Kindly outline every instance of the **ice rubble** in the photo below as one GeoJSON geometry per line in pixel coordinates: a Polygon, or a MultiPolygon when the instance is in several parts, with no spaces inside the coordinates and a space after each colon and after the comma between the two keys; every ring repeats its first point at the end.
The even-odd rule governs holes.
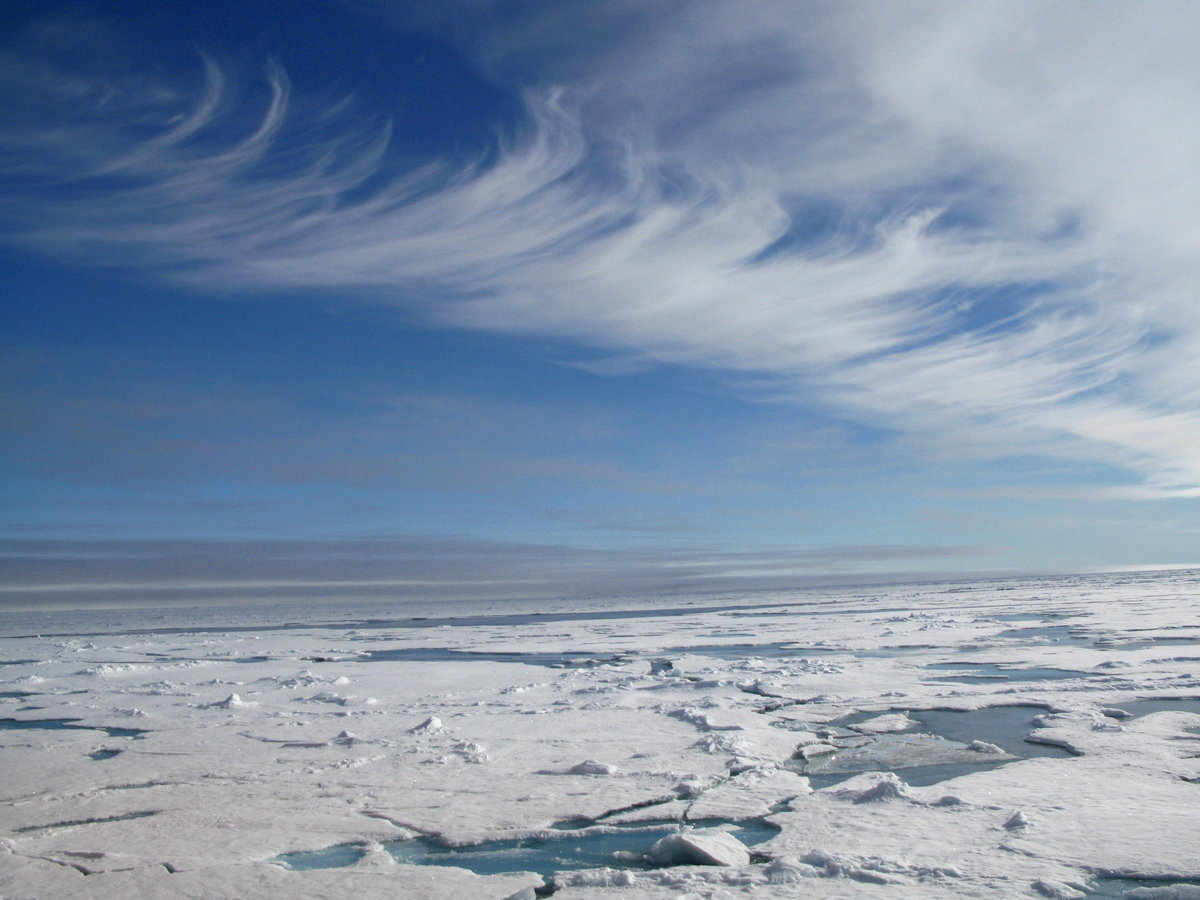
{"type": "Polygon", "coordinates": [[[1179,707],[1126,717],[1127,701],[1153,697],[1200,698],[1200,654],[1163,650],[1167,641],[1195,640],[1196,573],[775,593],[717,605],[707,598],[681,598],[659,609],[600,602],[594,612],[563,607],[519,608],[506,617],[414,620],[431,609],[243,610],[61,614],[53,623],[31,614],[7,614],[0,653],[0,754],[0,896],[398,896],[439,898],[527,896],[546,879],[530,872],[475,873],[457,865],[408,866],[370,848],[420,837],[452,846],[549,834],[566,822],[577,836],[675,819],[681,833],[644,849],[659,867],[587,869],[553,875],[556,897],[573,898],[712,896],[918,898],[1076,896],[1107,875],[1169,879],[1142,890],[1188,891],[1169,882],[1200,878],[1200,717],[1179,707]],[[1032,737],[1073,753],[1011,761],[992,734],[950,741],[922,732],[921,710],[1039,706],[1032,737]],[[1064,680],[945,683],[930,666],[966,659],[1010,670],[1068,669],[1085,674],[1064,680]],[[281,854],[350,844],[365,849],[348,867],[296,872],[270,862],[281,854]],[[924,752],[953,756],[971,773],[922,787],[905,781],[905,765],[924,752]],[[765,817],[780,831],[749,855],[724,831],[688,825],[765,817]],[[686,652],[719,644],[732,631],[750,647],[820,647],[820,656],[686,652]],[[385,651],[435,645],[479,653],[477,659],[388,659],[385,651]],[[813,791],[799,764],[849,769],[841,782],[813,791]],[[604,662],[551,670],[538,660],[569,650],[604,662]],[[22,725],[68,719],[83,727],[30,729],[22,725]],[[134,710],[140,731],[113,729],[134,710]],[[852,729],[833,724],[857,712],[852,729]]]}

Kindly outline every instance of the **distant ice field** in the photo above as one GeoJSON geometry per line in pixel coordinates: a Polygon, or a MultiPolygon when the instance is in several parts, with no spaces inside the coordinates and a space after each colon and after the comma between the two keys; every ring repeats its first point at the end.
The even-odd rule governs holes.
{"type": "Polygon", "coordinates": [[[755,593],[544,601],[0,612],[0,897],[164,897],[661,898],[1200,897],[1200,571],[1172,571],[755,593]]]}

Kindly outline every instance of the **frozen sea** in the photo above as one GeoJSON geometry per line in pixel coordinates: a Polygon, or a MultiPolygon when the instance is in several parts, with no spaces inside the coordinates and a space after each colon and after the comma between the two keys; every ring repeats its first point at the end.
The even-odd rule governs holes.
{"type": "Polygon", "coordinates": [[[451,604],[304,605],[0,613],[0,897],[173,897],[608,898],[1200,897],[1200,571],[1174,571],[673,597],[451,604]]]}

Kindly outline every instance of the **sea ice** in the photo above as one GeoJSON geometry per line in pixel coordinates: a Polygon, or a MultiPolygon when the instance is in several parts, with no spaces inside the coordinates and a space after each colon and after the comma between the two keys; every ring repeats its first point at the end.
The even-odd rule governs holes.
{"type": "Polygon", "coordinates": [[[907,900],[1075,896],[1118,882],[1134,896],[1188,897],[1199,877],[1200,659],[1163,649],[1168,640],[1193,640],[1200,575],[1175,572],[781,592],[717,600],[709,597],[436,605],[297,606],[2,614],[0,622],[0,896],[410,897],[425,900],[526,896],[550,879],[562,900],[647,900],[682,896],[907,900]],[[603,859],[550,875],[520,870],[523,844],[570,852],[607,834],[633,839],[638,861],[603,859]],[[962,664],[1006,673],[1071,672],[1070,678],[945,681],[931,665],[962,664]],[[419,840],[439,849],[418,861],[397,859],[383,848],[419,840]],[[763,841],[749,852],[728,829],[753,824],[763,841]],[[490,875],[455,864],[489,846],[490,875]],[[293,871],[278,860],[317,858],[332,867],[293,871]],[[1013,635],[1014,620],[1061,632],[1013,635]],[[662,837],[654,868],[639,859],[662,837]]]}

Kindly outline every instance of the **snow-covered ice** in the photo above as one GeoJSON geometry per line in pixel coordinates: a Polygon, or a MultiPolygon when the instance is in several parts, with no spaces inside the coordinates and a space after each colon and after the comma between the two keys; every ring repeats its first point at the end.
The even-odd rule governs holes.
{"type": "Polygon", "coordinates": [[[549,894],[564,898],[753,897],[961,897],[1195,896],[1200,875],[1200,572],[1170,572],[649,599],[438,606],[302,607],[5,613],[0,618],[0,897],[312,896],[500,898],[549,894]]]}

